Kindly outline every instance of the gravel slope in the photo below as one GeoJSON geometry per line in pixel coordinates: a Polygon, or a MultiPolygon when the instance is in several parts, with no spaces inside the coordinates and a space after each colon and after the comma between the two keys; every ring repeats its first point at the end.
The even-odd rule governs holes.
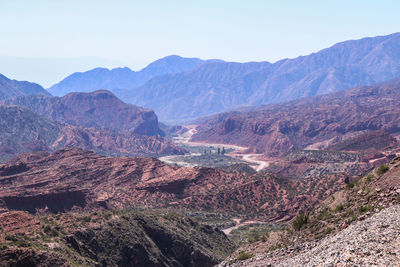
{"type": "Polygon", "coordinates": [[[257,255],[251,259],[229,265],[229,259],[219,266],[333,266],[400,266],[400,205],[396,205],[385,209],[369,218],[362,221],[357,222],[335,235],[327,237],[317,242],[311,242],[274,251],[264,255],[257,255]]]}

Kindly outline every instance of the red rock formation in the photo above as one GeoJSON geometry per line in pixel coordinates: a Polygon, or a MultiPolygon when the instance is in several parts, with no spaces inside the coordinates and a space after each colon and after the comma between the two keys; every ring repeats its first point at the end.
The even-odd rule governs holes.
{"type": "Polygon", "coordinates": [[[170,140],[160,136],[145,136],[126,131],[122,133],[105,128],[86,128],[67,125],[53,122],[23,107],[2,105],[0,109],[0,162],[11,158],[18,153],[36,151],[53,151],[65,147],[79,147],[87,150],[91,150],[108,155],[140,155],[155,156],[169,154],[183,154],[184,150],[178,147],[170,140]]]}
{"type": "Polygon", "coordinates": [[[221,114],[212,117],[197,127],[197,134],[193,135],[192,141],[201,141],[232,144],[251,147],[269,155],[281,155],[297,149],[303,149],[311,145],[318,145],[319,148],[323,148],[334,142],[341,141],[368,131],[384,130],[388,134],[400,132],[400,82],[397,80],[392,83],[379,86],[354,88],[350,90],[318,97],[308,98],[277,105],[273,105],[256,108],[250,111],[240,111],[221,114]]]}
{"type": "Polygon", "coordinates": [[[346,176],[342,174],[329,175],[301,180],[289,180],[266,174],[247,175],[235,172],[229,173],[209,168],[182,168],[170,166],[154,158],[117,158],[101,156],[92,152],[73,148],[59,150],[52,154],[41,152],[30,154],[22,154],[16,158],[0,166],[0,204],[4,210],[25,210],[31,212],[46,210],[53,212],[82,208],[116,207],[123,208],[131,205],[153,207],[168,207],[225,211],[263,217],[273,220],[290,218],[300,209],[307,209],[343,185],[346,176]]]}
{"type": "Polygon", "coordinates": [[[71,93],[63,97],[29,96],[6,100],[2,102],[7,105],[15,105],[24,106],[37,113],[53,121],[61,122],[76,126],[100,128],[104,127],[121,132],[130,131],[136,134],[151,135],[163,134],[158,125],[158,118],[152,110],[124,103],[110,92],[105,90],[99,90],[91,93],[71,93]]]}

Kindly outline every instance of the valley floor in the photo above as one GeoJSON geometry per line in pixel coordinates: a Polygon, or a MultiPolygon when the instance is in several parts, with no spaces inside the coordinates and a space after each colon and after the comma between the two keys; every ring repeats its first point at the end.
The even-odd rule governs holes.
{"type": "MultiPolygon", "coordinates": [[[[196,133],[196,125],[188,125],[184,126],[189,130],[178,136],[173,138],[173,140],[176,144],[185,146],[186,147],[196,147],[200,151],[212,149],[213,150],[221,149],[224,148],[230,151],[225,155],[231,157],[235,161],[248,163],[252,168],[258,172],[268,166],[271,162],[259,158],[265,155],[262,154],[244,153],[248,148],[240,146],[227,144],[196,142],[190,141],[191,137],[196,133]]],[[[201,163],[188,162],[187,157],[193,156],[197,157],[203,155],[200,153],[195,153],[191,152],[191,153],[184,156],[176,156],[176,155],[160,157],[159,159],[169,164],[175,164],[179,166],[188,167],[200,166],[201,163]]]]}

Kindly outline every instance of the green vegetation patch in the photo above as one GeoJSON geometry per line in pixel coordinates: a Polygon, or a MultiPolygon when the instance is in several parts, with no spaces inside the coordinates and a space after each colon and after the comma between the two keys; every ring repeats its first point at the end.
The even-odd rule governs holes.
{"type": "Polygon", "coordinates": [[[297,231],[301,229],[304,225],[308,223],[309,219],[309,215],[306,213],[299,213],[296,217],[292,223],[293,228],[297,231]]]}
{"type": "Polygon", "coordinates": [[[389,167],[387,165],[383,165],[379,167],[376,172],[377,172],[378,175],[381,175],[385,173],[389,170],[389,167]]]}
{"type": "Polygon", "coordinates": [[[360,206],[359,210],[360,214],[363,214],[369,211],[374,207],[369,205],[367,206],[360,206]]]}
{"type": "Polygon", "coordinates": [[[241,261],[249,259],[255,256],[254,255],[254,254],[249,253],[242,251],[241,251],[238,253],[237,260],[241,261]]]}

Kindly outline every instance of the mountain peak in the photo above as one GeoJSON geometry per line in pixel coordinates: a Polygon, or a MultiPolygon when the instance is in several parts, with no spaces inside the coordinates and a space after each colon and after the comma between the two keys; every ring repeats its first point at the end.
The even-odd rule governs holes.
{"type": "Polygon", "coordinates": [[[5,76],[1,74],[0,75],[0,100],[16,97],[28,95],[50,95],[43,87],[38,84],[29,82],[27,81],[22,81],[12,80],[5,76]]]}
{"type": "Polygon", "coordinates": [[[171,55],[155,61],[151,63],[146,67],[139,71],[134,71],[127,67],[116,68],[112,69],[102,68],[97,68],[84,72],[80,72],[74,73],[67,77],[65,79],[49,88],[50,91],[57,96],[62,96],[72,92],[91,92],[100,89],[106,89],[110,90],[121,89],[132,89],[141,86],[151,79],[156,76],[167,74],[172,74],[187,71],[196,67],[204,62],[203,60],[196,58],[184,58],[177,55],[171,55]]]}

